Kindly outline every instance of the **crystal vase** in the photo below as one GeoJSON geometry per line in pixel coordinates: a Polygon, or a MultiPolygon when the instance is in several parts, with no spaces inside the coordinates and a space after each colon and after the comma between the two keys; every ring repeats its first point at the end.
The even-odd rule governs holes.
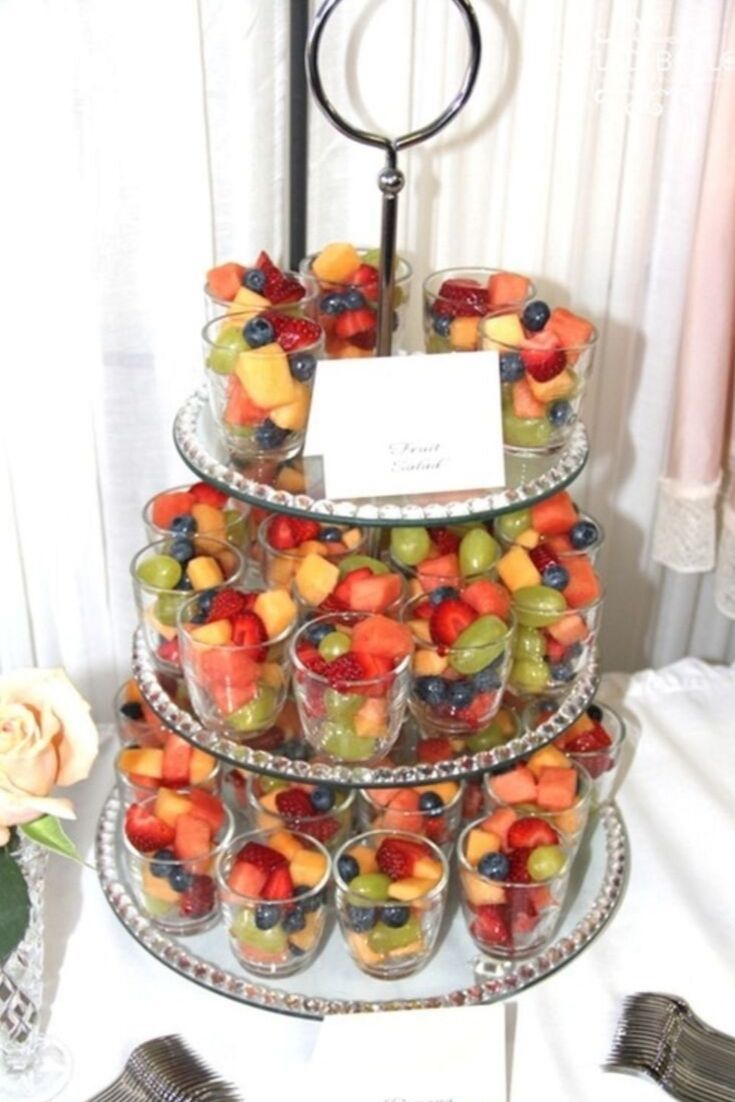
{"type": "Polygon", "coordinates": [[[65,1048],[41,1034],[40,1024],[43,989],[44,884],[48,861],[48,851],[19,834],[19,844],[14,854],[27,883],[30,900],[30,921],[24,939],[13,952],[0,966],[0,1102],[45,1102],[57,1096],[68,1081],[71,1069],[69,1056],[65,1048]]]}

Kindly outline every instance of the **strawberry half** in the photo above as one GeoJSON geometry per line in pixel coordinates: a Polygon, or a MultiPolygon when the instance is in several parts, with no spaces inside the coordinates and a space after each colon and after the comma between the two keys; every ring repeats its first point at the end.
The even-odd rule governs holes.
{"type": "Polygon", "coordinates": [[[319,524],[315,521],[306,519],[290,518],[291,527],[298,546],[305,542],[318,539],[320,528],[319,524]]]}
{"type": "Polygon", "coordinates": [[[460,541],[458,536],[446,528],[439,527],[430,531],[431,539],[441,555],[454,553],[458,549],[460,541]]]}
{"type": "Polygon", "coordinates": [[[333,596],[346,608],[350,608],[352,604],[352,586],[355,581],[366,580],[373,577],[373,573],[368,567],[362,567],[349,572],[336,587],[333,592],[333,596]]]}
{"type": "Polygon", "coordinates": [[[305,834],[324,844],[328,843],[340,829],[340,822],[336,818],[329,816],[318,817],[306,823],[301,825],[300,829],[305,834]]]}
{"type": "Polygon", "coordinates": [[[461,633],[477,618],[477,614],[473,608],[460,599],[449,599],[444,601],[436,607],[429,622],[429,628],[432,640],[436,643],[452,646],[461,633]]]}
{"type": "Polygon", "coordinates": [[[340,692],[348,692],[351,685],[363,679],[363,670],[361,662],[355,654],[348,652],[327,664],[326,675],[331,687],[340,692]]]}
{"type": "Polygon", "coordinates": [[[559,841],[559,836],[552,826],[544,820],[536,817],[524,817],[514,821],[509,828],[507,835],[507,846],[511,849],[533,849],[538,846],[549,845],[557,845],[559,841]]]}
{"type": "Polygon", "coordinates": [[[194,484],[190,487],[188,492],[192,494],[197,504],[207,504],[222,509],[225,505],[228,499],[228,495],[208,484],[203,482],[199,482],[194,484]]]}
{"type": "Polygon", "coordinates": [[[417,861],[429,855],[428,849],[419,843],[415,843],[407,839],[389,837],[382,841],[376,852],[376,860],[379,870],[394,880],[410,877],[417,861]]]}
{"type": "Polygon", "coordinates": [[[372,265],[363,263],[358,267],[351,280],[352,285],[360,288],[365,296],[372,301],[377,301],[379,294],[379,272],[377,268],[372,265]]]}
{"type": "Polygon", "coordinates": [[[520,848],[513,851],[508,855],[509,859],[509,870],[507,876],[507,880],[512,883],[530,883],[530,875],[528,871],[528,859],[531,851],[527,848],[520,848]]]}
{"type": "Polygon", "coordinates": [[[488,312],[487,288],[470,279],[450,279],[443,282],[438,293],[438,299],[450,301],[454,309],[455,316],[481,316],[488,312]]]}
{"type": "Polygon", "coordinates": [[[315,812],[308,793],[302,789],[294,788],[277,792],[275,799],[276,809],[288,820],[297,821],[304,818],[310,818],[314,816],[315,812]]]}
{"type": "Polygon", "coordinates": [[[508,919],[507,908],[501,904],[487,904],[478,906],[472,926],[472,932],[477,939],[489,945],[510,945],[512,940],[508,919]]]}
{"type": "Polygon", "coordinates": [[[560,346],[556,337],[551,333],[538,332],[534,337],[523,342],[520,351],[521,358],[525,369],[536,382],[546,382],[560,374],[566,366],[566,357],[560,346]]]}
{"type": "Polygon", "coordinates": [[[207,624],[218,620],[234,618],[248,609],[248,600],[244,594],[234,588],[227,588],[217,592],[212,601],[207,619],[207,624]]]}
{"type": "Polygon", "coordinates": [[[169,847],[173,844],[175,835],[174,828],[155,816],[150,810],[139,805],[132,805],[125,814],[125,833],[130,844],[136,849],[142,852],[152,852],[169,847]]]}
{"type": "Polygon", "coordinates": [[[273,870],[270,874],[261,892],[261,898],[265,900],[273,900],[284,901],[293,898],[294,886],[288,867],[284,865],[273,870]]]}
{"type": "Polygon", "coordinates": [[[305,294],[304,288],[298,281],[285,274],[271,259],[265,250],[260,252],[255,267],[259,268],[266,276],[266,283],[262,293],[272,304],[279,304],[299,301],[305,294]]]}
{"type": "Polygon", "coordinates": [[[539,572],[542,573],[545,568],[550,565],[557,565],[559,561],[557,557],[550,549],[547,544],[543,543],[534,548],[529,551],[529,556],[539,572]]]}
{"type": "Polygon", "coordinates": [[[307,669],[320,676],[325,676],[328,668],[328,664],[324,658],[320,655],[316,647],[303,641],[296,649],[296,655],[301,664],[307,669]]]}
{"type": "Polygon", "coordinates": [[[295,536],[290,518],[286,516],[276,516],[269,524],[267,530],[267,538],[270,545],[277,550],[288,550],[297,546],[297,541],[295,536]]]}
{"type": "Polygon", "coordinates": [[[268,638],[265,626],[259,616],[254,611],[246,611],[235,616],[232,621],[232,645],[259,648],[253,657],[256,661],[264,661],[267,655],[267,647],[263,644],[267,644],[268,638]]]}
{"type": "Polygon", "coordinates": [[[596,726],[572,737],[564,743],[564,752],[573,753],[585,753],[608,748],[612,743],[610,736],[600,725],[596,726]]]}
{"type": "Polygon", "coordinates": [[[236,862],[247,862],[270,874],[274,870],[280,867],[287,868],[288,863],[285,857],[278,851],[270,847],[254,841],[250,841],[237,853],[236,862]]]}
{"type": "Polygon", "coordinates": [[[263,315],[270,322],[273,327],[277,343],[286,352],[292,352],[313,345],[320,339],[321,330],[318,324],[307,318],[291,316],[274,312],[265,311],[263,315]]]}
{"type": "Polygon", "coordinates": [[[334,329],[335,335],[342,339],[353,339],[356,335],[365,333],[375,329],[376,319],[376,312],[366,306],[355,310],[348,310],[338,316],[334,329]]]}
{"type": "Polygon", "coordinates": [[[435,763],[446,760],[450,760],[453,756],[452,744],[448,738],[436,737],[435,738],[423,739],[418,742],[417,747],[417,761],[424,763],[435,763]]]}

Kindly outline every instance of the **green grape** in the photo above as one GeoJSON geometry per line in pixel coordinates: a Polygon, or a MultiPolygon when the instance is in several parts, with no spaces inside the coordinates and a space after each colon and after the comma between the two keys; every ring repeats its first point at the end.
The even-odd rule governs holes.
{"type": "Polygon", "coordinates": [[[541,845],[532,850],[528,858],[527,866],[528,872],[532,880],[537,881],[547,880],[558,875],[564,866],[566,858],[563,849],[558,845],[541,845]]]}
{"type": "Polygon", "coordinates": [[[509,411],[504,411],[503,416],[503,435],[504,443],[512,446],[533,448],[542,447],[548,444],[552,435],[552,427],[544,418],[519,418],[509,411]]]}
{"type": "Polygon", "coordinates": [[[226,422],[226,427],[228,434],[244,439],[248,439],[254,436],[255,430],[255,426],[251,425],[236,425],[226,422]]]}
{"type": "Polygon", "coordinates": [[[517,658],[540,659],[544,657],[546,645],[542,631],[529,627],[519,627],[515,636],[513,646],[513,655],[517,658]]]}
{"type": "Polygon", "coordinates": [[[468,750],[472,753],[476,753],[494,748],[504,744],[510,736],[506,736],[501,727],[495,720],[487,726],[481,730],[473,733],[467,740],[466,744],[468,750]]]}
{"type": "Polygon", "coordinates": [[[390,877],[380,872],[361,874],[353,878],[348,885],[350,893],[372,901],[384,901],[388,899],[388,892],[391,882],[390,877]]]}
{"type": "Polygon", "coordinates": [[[237,327],[229,327],[218,334],[215,345],[209,353],[208,364],[209,368],[216,373],[225,375],[230,374],[234,371],[236,362],[239,354],[248,348],[241,329],[237,327]]]}
{"type": "Polygon", "coordinates": [[[431,548],[431,542],[427,529],[422,527],[403,527],[391,529],[390,550],[394,558],[399,562],[409,566],[416,566],[425,559],[431,548]]]}
{"type": "Polygon", "coordinates": [[[351,640],[349,636],[342,632],[336,631],[332,631],[321,640],[318,647],[318,652],[323,659],[328,662],[338,658],[345,654],[350,650],[351,640]]]}
{"type": "Polygon", "coordinates": [[[446,353],[452,351],[451,344],[448,338],[444,338],[432,331],[428,337],[426,343],[426,350],[428,354],[446,353]]]}
{"type": "Polygon", "coordinates": [[[459,563],[461,574],[465,577],[487,572],[499,556],[500,552],[498,545],[492,536],[479,526],[464,534],[459,547],[459,563]]]}
{"type": "Polygon", "coordinates": [[[507,626],[499,617],[490,614],[479,617],[460,633],[449,654],[449,663],[459,673],[465,675],[473,675],[492,663],[503,651],[508,630],[507,626]]]}
{"type": "Polygon", "coordinates": [[[174,589],[182,577],[182,567],[177,560],[168,555],[156,554],[140,563],[136,570],[136,577],[144,584],[156,588],[170,590],[174,589]]]}
{"type": "Polygon", "coordinates": [[[261,682],[256,696],[227,717],[227,724],[240,732],[255,732],[263,729],[271,723],[275,715],[278,703],[278,695],[275,689],[261,682]]]}
{"type": "Polygon", "coordinates": [[[253,909],[243,909],[235,918],[230,928],[230,932],[233,938],[246,944],[274,954],[283,953],[287,947],[288,937],[280,924],[265,930],[260,930],[257,926],[255,920],[255,913],[253,909]]]}
{"type": "Polygon", "coordinates": [[[324,724],[323,731],[322,749],[333,758],[348,761],[365,761],[375,756],[377,749],[377,739],[369,737],[356,735],[350,724],[343,721],[339,722],[329,721],[324,724]]]}
{"type": "Polygon", "coordinates": [[[326,713],[329,718],[337,721],[351,718],[361,708],[365,701],[365,697],[358,694],[343,694],[334,689],[330,688],[325,691],[324,702],[326,713]]]}
{"type": "Polygon", "coordinates": [[[260,780],[260,785],[263,793],[267,793],[283,789],[288,787],[288,783],[278,778],[264,775],[261,775],[260,780]]]}
{"type": "Polygon", "coordinates": [[[179,609],[181,605],[188,595],[187,593],[176,594],[172,593],[165,593],[158,596],[154,606],[153,614],[160,623],[169,626],[175,626],[179,609]]]}
{"type": "Polygon", "coordinates": [[[177,906],[177,904],[159,899],[147,893],[143,893],[144,905],[147,912],[154,917],[162,917],[166,915],[177,906]]]}
{"type": "Polygon", "coordinates": [[[510,680],[514,688],[522,692],[542,692],[547,685],[549,680],[549,667],[545,661],[534,659],[517,659],[513,664],[511,669],[510,680]]]}
{"type": "Polygon", "coordinates": [[[377,559],[363,554],[353,554],[347,556],[340,562],[339,567],[340,576],[344,576],[353,571],[362,568],[367,568],[371,570],[374,575],[381,575],[389,573],[389,567],[377,559]]]}
{"type": "Polygon", "coordinates": [[[507,513],[500,516],[495,520],[494,525],[496,533],[502,538],[509,542],[515,542],[518,536],[532,526],[532,519],[530,510],[525,509],[507,513]]]}
{"type": "Polygon", "coordinates": [[[567,608],[566,601],[562,593],[555,589],[541,585],[520,587],[513,595],[513,605],[519,624],[524,627],[538,628],[545,627],[556,622],[563,615],[567,608]]]}
{"type": "Polygon", "coordinates": [[[384,954],[402,948],[422,940],[422,931],[420,921],[416,915],[412,915],[402,927],[392,928],[379,921],[368,935],[368,945],[375,953],[384,954]]]}
{"type": "Polygon", "coordinates": [[[248,518],[235,509],[224,509],[223,512],[226,528],[227,539],[239,547],[246,543],[248,536],[248,518]]]}

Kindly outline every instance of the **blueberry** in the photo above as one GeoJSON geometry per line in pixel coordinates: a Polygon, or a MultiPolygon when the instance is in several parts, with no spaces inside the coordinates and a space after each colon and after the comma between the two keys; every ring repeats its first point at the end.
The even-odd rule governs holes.
{"type": "Polygon", "coordinates": [[[542,330],[546,324],[550,316],[550,310],[548,306],[544,301],[536,300],[527,304],[522,315],[522,323],[525,329],[535,332],[542,330]]]}
{"type": "Polygon", "coordinates": [[[524,365],[520,353],[516,352],[509,352],[507,353],[501,353],[499,357],[500,377],[502,383],[512,383],[520,380],[524,374],[524,365]]]}
{"type": "Polygon", "coordinates": [[[243,285],[253,292],[260,294],[265,289],[267,281],[266,273],[257,268],[247,270],[242,280],[243,285]]]}
{"type": "Polygon", "coordinates": [[[307,382],[312,379],[316,368],[316,358],[310,352],[297,352],[289,356],[289,367],[292,376],[299,381],[303,382],[307,382]]]}
{"type": "Polygon", "coordinates": [[[321,813],[327,812],[334,806],[335,800],[335,792],[329,787],[321,785],[314,788],[310,795],[311,803],[315,810],[321,813]]]}
{"type": "Polygon", "coordinates": [[[448,702],[452,708],[458,709],[462,709],[470,705],[475,695],[475,688],[471,681],[459,681],[448,682],[448,702]]]}
{"type": "Polygon", "coordinates": [[[274,903],[261,903],[255,909],[255,924],[258,929],[263,930],[267,930],[272,928],[278,924],[281,918],[281,907],[274,903]]]}
{"type": "Polygon", "coordinates": [[[171,869],[170,862],[175,861],[175,855],[173,851],[169,849],[162,849],[155,852],[151,861],[150,868],[152,876],[159,878],[167,878],[171,869]]]}
{"type": "Polygon", "coordinates": [[[120,712],[125,716],[132,721],[138,721],[143,719],[143,712],[142,705],[137,701],[130,701],[121,705],[120,712]]]}
{"type": "Polygon", "coordinates": [[[329,315],[340,315],[346,308],[343,296],[335,292],[329,292],[322,297],[319,304],[320,311],[329,315]]]}
{"type": "Polygon", "coordinates": [[[171,542],[168,552],[169,555],[181,564],[184,564],[194,557],[195,551],[193,543],[188,539],[184,537],[179,537],[171,542]]]}
{"type": "Polygon", "coordinates": [[[444,805],[444,801],[438,793],[432,791],[428,791],[421,794],[418,807],[421,812],[431,813],[435,813],[443,809],[444,805]]]}
{"type": "Polygon", "coordinates": [[[558,590],[564,590],[569,583],[570,577],[566,568],[557,563],[550,563],[542,570],[542,581],[545,586],[558,590]]]}
{"type": "Polygon", "coordinates": [[[446,338],[449,336],[452,319],[449,315],[439,314],[434,317],[433,322],[433,328],[435,333],[442,338],[446,338]]]}
{"type": "Polygon", "coordinates": [[[256,316],[249,319],[244,327],[243,332],[244,337],[250,347],[253,348],[264,346],[273,342],[275,338],[275,332],[272,324],[268,319],[262,316],[256,316]]]}
{"type": "Polygon", "coordinates": [[[495,880],[505,880],[508,875],[510,865],[507,856],[499,852],[494,852],[483,855],[477,866],[477,871],[484,877],[495,880]]]}
{"type": "Polygon", "coordinates": [[[168,879],[170,885],[173,890],[182,893],[189,890],[193,882],[193,877],[181,867],[177,865],[171,871],[168,879]]]}
{"type": "Polygon", "coordinates": [[[325,527],[320,530],[318,540],[325,542],[339,542],[342,538],[342,533],[340,529],[336,527],[325,527]]]}
{"type": "Polygon", "coordinates": [[[446,700],[448,682],[437,676],[424,676],[416,679],[414,683],[414,694],[423,702],[431,707],[435,707],[442,704],[446,700]]]}
{"type": "Polygon", "coordinates": [[[547,414],[548,421],[555,427],[561,427],[566,424],[572,419],[573,411],[570,403],[564,400],[557,400],[550,405],[547,414]]]}
{"type": "Polygon", "coordinates": [[[567,662],[559,662],[550,664],[549,669],[550,676],[554,681],[567,682],[571,681],[575,677],[575,672],[571,665],[567,662]]]}
{"type": "Polygon", "coordinates": [[[322,622],[313,622],[305,629],[305,636],[308,642],[318,648],[320,641],[335,630],[333,624],[322,622]]]}
{"type": "Polygon", "coordinates": [[[355,858],[347,854],[343,854],[339,859],[337,863],[337,870],[339,875],[344,882],[348,883],[360,874],[360,869],[359,865],[355,858]]]}
{"type": "Polygon", "coordinates": [[[193,590],[193,585],[188,575],[184,573],[175,587],[177,591],[189,592],[193,590]]]}
{"type": "Polygon", "coordinates": [[[318,911],[326,902],[327,896],[326,889],[309,896],[309,898],[301,900],[300,898],[313,890],[303,885],[297,887],[294,892],[294,896],[300,899],[299,906],[306,913],[318,911]]]}
{"type": "Polygon", "coordinates": [[[352,288],[344,294],[343,299],[346,309],[351,310],[355,310],[362,309],[366,304],[366,300],[364,294],[356,288],[352,288]]]}
{"type": "Polygon", "coordinates": [[[302,908],[296,907],[287,913],[283,920],[282,927],[284,931],[288,934],[296,933],[301,931],[305,928],[306,922],[306,915],[302,908]]]}
{"type": "Polygon", "coordinates": [[[312,756],[312,748],[307,744],[298,739],[286,742],[281,748],[279,752],[285,757],[292,761],[306,761],[312,756]]]}
{"type": "Polygon", "coordinates": [[[578,550],[583,550],[593,545],[599,539],[599,530],[596,524],[590,521],[584,520],[579,520],[571,529],[569,533],[569,537],[573,547],[578,550]]]}
{"type": "Polygon", "coordinates": [[[382,916],[382,920],[385,925],[391,928],[399,928],[404,926],[407,922],[410,916],[410,908],[404,905],[388,905],[383,908],[382,916]]]}
{"type": "Polygon", "coordinates": [[[197,523],[194,517],[189,514],[182,514],[174,517],[170,524],[170,531],[178,535],[186,536],[190,536],[196,533],[197,529],[197,523]]]}
{"type": "Polygon", "coordinates": [[[258,425],[255,431],[255,440],[260,447],[267,449],[279,447],[289,435],[289,430],[280,428],[267,418],[258,425]]]}
{"type": "Polygon", "coordinates": [[[481,670],[474,676],[473,681],[476,692],[481,693],[493,692],[501,688],[502,681],[499,668],[502,664],[504,660],[504,655],[502,655],[492,663],[481,670]]]}
{"type": "Polygon", "coordinates": [[[346,921],[350,929],[356,932],[366,932],[372,929],[376,925],[377,919],[377,909],[374,907],[348,904],[346,910],[346,921]]]}
{"type": "Polygon", "coordinates": [[[212,589],[207,589],[200,592],[198,596],[198,606],[200,611],[208,615],[216,593],[216,590],[212,589]]]}
{"type": "Polygon", "coordinates": [[[429,601],[433,606],[437,606],[446,600],[453,600],[459,598],[459,593],[456,588],[449,586],[440,586],[432,590],[429,596],[429,601]]]}
{"type": "Polygon", "coordinates": [[[597,704],[592,704],[587,708],[586,713],[587,715],[593,722],[598,723],[602,722],[603,716],[602,710],[597,704]]]}

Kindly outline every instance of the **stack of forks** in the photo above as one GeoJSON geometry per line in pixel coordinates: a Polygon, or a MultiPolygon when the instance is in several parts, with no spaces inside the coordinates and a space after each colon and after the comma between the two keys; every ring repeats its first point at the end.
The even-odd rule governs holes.
{"type": "Polygon", "coordinates": [[[235,1089],[215,1075],[178,1036],[167,1036],[144,1042],[132,1052],[122,1073],[107,1089],[96,1095],[88,1102],[243,1102],[235,1089]]]}
{"type": "Polygon", "coordinates": [[[626,1072],[649,1077],[673,1096],[686,1102],[735,1102],[735,1038],[713,1029],[695,1015],[687,1003],[678,997],[652,993],[639,993],[626,998],[608,1061],[604,1066],[606,1070],[626,1072]]]}

